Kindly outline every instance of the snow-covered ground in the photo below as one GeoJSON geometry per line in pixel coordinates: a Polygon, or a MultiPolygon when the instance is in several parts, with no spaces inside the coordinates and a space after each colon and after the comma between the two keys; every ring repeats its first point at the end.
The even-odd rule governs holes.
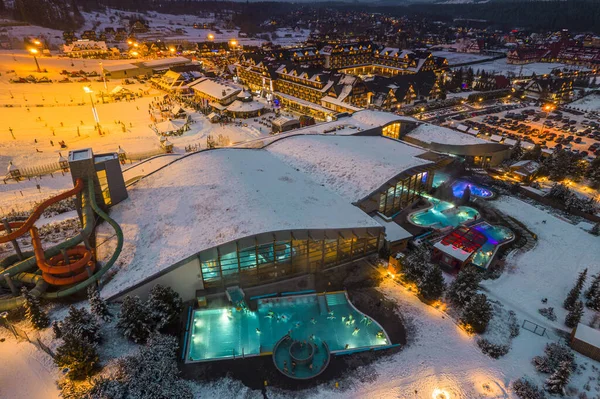
{"type": "MultiPolygon", "coordinates": [[[[219,20],[211,13],[205,13],[201,16],[184,14],[180,15],[152,12],[139,13],[123,11],[108,8],[101,12],[82,12],[85,21],[82,27],[76,31],[77,36],[86,30],[94,30],[99,33],[108,27],[116,28],[129,26],[129,19],[143,18],[149,22],[149,32],[136,34],[138,40],[187,41],[194,43],[209,40],[209,33],[215,42],[224,42],[234,39],[241,45],[257,46],[269,40],[276,44],[284,46],[293,46],[301,44],[308,38],[310,31],[306,29],[279,28],[274,32],[268,34],[269,39],[265,40],[261,38],[250,38],[240,34],[239,29],[233,28],[225,28],[226,22],[219,20]],[[214,23],[214,29],[203,29],[193,28],[195,24],[214,23]]],[[[63,44],[62,31],[24,24],[17,26],[8,26],[0,29],[0,33],[10,38],[14,49],[22,48],[23,38],[37,38],[50,45],[51,50],[56,50],[63,44]]]]}
{"type": "MultiPolygon", "coordinates": [[[[95,93],[110,91],[122,82],[118,80],[107,80],[107,89],[102,82],[78,83],[60,83],[16,84],[9,83],[9,79],[34,74],[35,66],[30,56],[2,51],[0,55],[0,71],[15,70],[15,73],[0,75],[0,105],[13,105],[9,107],[0,106],[0,169],[2,176],[10,160],[18,167],[36,166],[56,162],[60,152],[65,157],[70,149],[92,147],[95,152],[116,151],[119,145],[127,152],[144,152],[159,149],[159,139],[150,128],[149,104],[162,92],[141,84],[127,85],[131,91],[148,91],[148,95],[133,101],[102,104],[98,95],[94,94],[94,100],[104,135],[97,134],[89,95],[84,92],[83,87],[88,85],[95,93]],[[68,149],[61,149],[57,143],[63,139],[68,149]],[[122,131],[119,121],[125,123],[126,131],[122,131]],[[11,139],[10,128],[16,139],[11,139]]],[[[183,136],[171,138],[176,151],[183,152],[185,146],[199,144],[206,147],[206,138],[210,133],[216,140],[219,135],[227,136],[231,142],[239,142],[268,136],[268,129],[252,119],[244,120],[247,126],[231,124],[212,124],[201,113],[191,113],[195,122],[183,136]]],[[[61,58],[40,58],[41,67],[48,69],[48,77],[58,80],[62,69],[73,70],[100,71],[97,61],[72,60],[61,58]]]]}
{"type": "Polygon", "coordinates": [[[457,64],[461,64],[470,62],[479,61],[491,58],[491,57],[486,55],[466,53],[447,51],[433,51],[432,54],[434,56],[443,57],[447,59],[450,66],[456,65],[457,64]]]}
{"type": "Polygon", "coordinates": [[[4,328],[0,328],[0,338],[4,338],[5,342],[0,342],[0,398],[21,399],[48,399],[59,398],[59,390],[55,382],[60,376],[60,371],[54,364],[51,357],[27,341],[18,341],[4,328]]]}
{"type": "MultiPolygon", "coordinates": [[[[518,254],[509,260],[505,271],[501,277],[496,280],[489,280],[482,283],[494,297],[499,299],[508,306],[519,312],[527,319],[541,325],[569,331],[564,325],[566,310],[561,306],[569,290],[573,287],[578,273],[588,267],[588,285],[592,275],[600,272],[600,238],[589,234],[578,227],[568,223],[536,207],[512,197],[504,197],[492,204],[502,212],[524,223],[538,238],[537,244],[532,250],[518,254]],[[553,323],[538,313],[539,308],[554,307],[558,319],[553,323]],[[543,298],[548,298],[547,304],[540,303],[543,298]]],[[[591,318],[593,312],[587,309],[584,321],[591,318]]]]}
{"type": "Polygon", "coordinates": [[[466,133],[440,126],[428,124],[423,124],[408,133],[408,136],[421,141],[421,142],[429,144],[434,143],[454,145],[463,145],[484,144],[489,142],[466,133]]]}
{"type": "Polygon", "coordinates": [[[586,112],[600,112],[600,94],[594,93],[568,104],[568,107],[579,109],[586,112]]]}
{"type": "Polygon", "coordinates": [[[573,66],[567,66],[566,64],[554,63],[535,63],[520,65],[508,64],[506,58],[496,60],[470,66],[475,71],[479,70],[489,72],[489,73],[494,72],[498,74],[513,74],[516,76],[530,76],[534,73],[537,75],[549,74],[553,69],[567,67],[576,69],[579,67],[573,66]]]}

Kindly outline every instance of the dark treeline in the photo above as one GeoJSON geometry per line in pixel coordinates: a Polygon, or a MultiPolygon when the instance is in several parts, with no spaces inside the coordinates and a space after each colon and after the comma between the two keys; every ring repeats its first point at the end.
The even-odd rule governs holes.
{"type": "Polygon", "coordinates": [[[375,12],[398,16],[418,17],[449,22],[458,19],[486,20],[484,26],[500,29],[525,28],[535,30],[556,30],[565,28],[575,31],[589,31],[600,33],[600,1],[592,0],[547,1],[505,0],[476,4],[440,4],[422,3],[406,5],[391,4],[400,0],[390,0],[386,3],[369,4],[363,3],[320,2],[312,3],[260,2],[249,3],[225,1],[157,0],[16,0],[15,18],[39,25],[63,29],[76,27],[82,23],[78,11],[90,11],[106,6],[123,10],[140,12],[151,11],[179,14],[183,13],[202,16],[211,13],[231,15],[231,21],[245,32],[254,33],[267,30],[258,26],[269,17],[275,18],[301,8],[331,8],[359,12],[375,12]]]}

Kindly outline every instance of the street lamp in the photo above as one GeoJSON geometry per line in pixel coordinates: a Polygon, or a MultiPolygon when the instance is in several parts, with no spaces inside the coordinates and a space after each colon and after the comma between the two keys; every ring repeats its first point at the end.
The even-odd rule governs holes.
{"type": "Polygon", "coordinates": [[[87,86],[83,86],[84,92],[85,92],[89,94],[92,108],[93,115],[99,135],[103,134],[102,133],[100,129],[99,119],[97,111],[93,100],[93,95],[92,97],[93,91],[87,86]]]}
{"type": "Polygon", "coordinates": [[[174,54],[176,50],[175,48],[171,47],[170,46],[169,50],[171,54],[174,54]]]}
{"type": "Polygon", "coordinates": [[[209,40],[214,40],[214,35],[211,33],[209,33],[207,37],[208,37],[209,40]]]}
{"type": "Polygon", "coordinates": [[[41,72],[41,70],[37,59],[36,54],[38,54],[38,50],[34,48],[30,48],[29,51],[32,55],[36,64],[37,70],[37,72],[41,72]]]}

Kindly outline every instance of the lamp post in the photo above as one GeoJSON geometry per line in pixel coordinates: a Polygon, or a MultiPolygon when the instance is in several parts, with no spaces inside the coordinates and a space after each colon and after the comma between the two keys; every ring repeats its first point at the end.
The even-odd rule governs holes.
{"type": "Polygon", "coordinates": [[[38,50],[34,48],[30,48],[29,51],[32,55],[35,62],[37,68],[37,72],[41,72],[41,70],[37,59],[36,54],[38,54],[38,50]]]}
{"type": "Polygon", "coordinates": [[[105,74],[103,67],[103,63],[101,62],[99,62],[100,67],[103,81],[104,87],[106,91],[107,89],[107,85],[106,81],[105,74]]]}
{"type": "Polygon", "coordinates": [[[88,86],[84,86],[84,91],[90,95],[90,99],[94,118],[99,135],[103,134],[102,133],[100,127],[98,114],[93,100],[93,95],[92,97],[93,92],[88,86]]]}

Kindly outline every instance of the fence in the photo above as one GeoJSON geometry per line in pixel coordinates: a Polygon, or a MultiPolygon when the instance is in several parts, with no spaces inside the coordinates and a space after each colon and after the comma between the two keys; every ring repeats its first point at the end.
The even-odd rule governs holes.
{"type": "Polygon", "coordinates": [[[537,324],[527,320],[523,320],[522,328],[540,336],[544,336],[546,332],[546,328],[542,327],[537,324]]]}
{"type": "Polygon", "coordinates": [[[153,150],[144,152],[132,153],[127,153],[127,160],[132,161],[138,161],[153,157],[159,155],[164,154],[167,152],[163,149],[161,148],[153,150]]]}
{"type": "Polygon", "coordinates": [[[4,321],[0,324],[12,332],[16,339],[25,340],[34,345],[45,352],[53,358],[56,356],[51,349],[46,345],[42,342],[39,336],[34,336],[29,334],[24,330],[19,327],[10,323],[5,319],[1,319],[4,321]]]}
{"type": "Polygon", "coordinates": [[[58,162],[49,164],[22,168],[18,169],[20,170],[21,177],[28,178],[37,176],[41,176],[55,173],[63,170],[63,169],[58,162]]]}

